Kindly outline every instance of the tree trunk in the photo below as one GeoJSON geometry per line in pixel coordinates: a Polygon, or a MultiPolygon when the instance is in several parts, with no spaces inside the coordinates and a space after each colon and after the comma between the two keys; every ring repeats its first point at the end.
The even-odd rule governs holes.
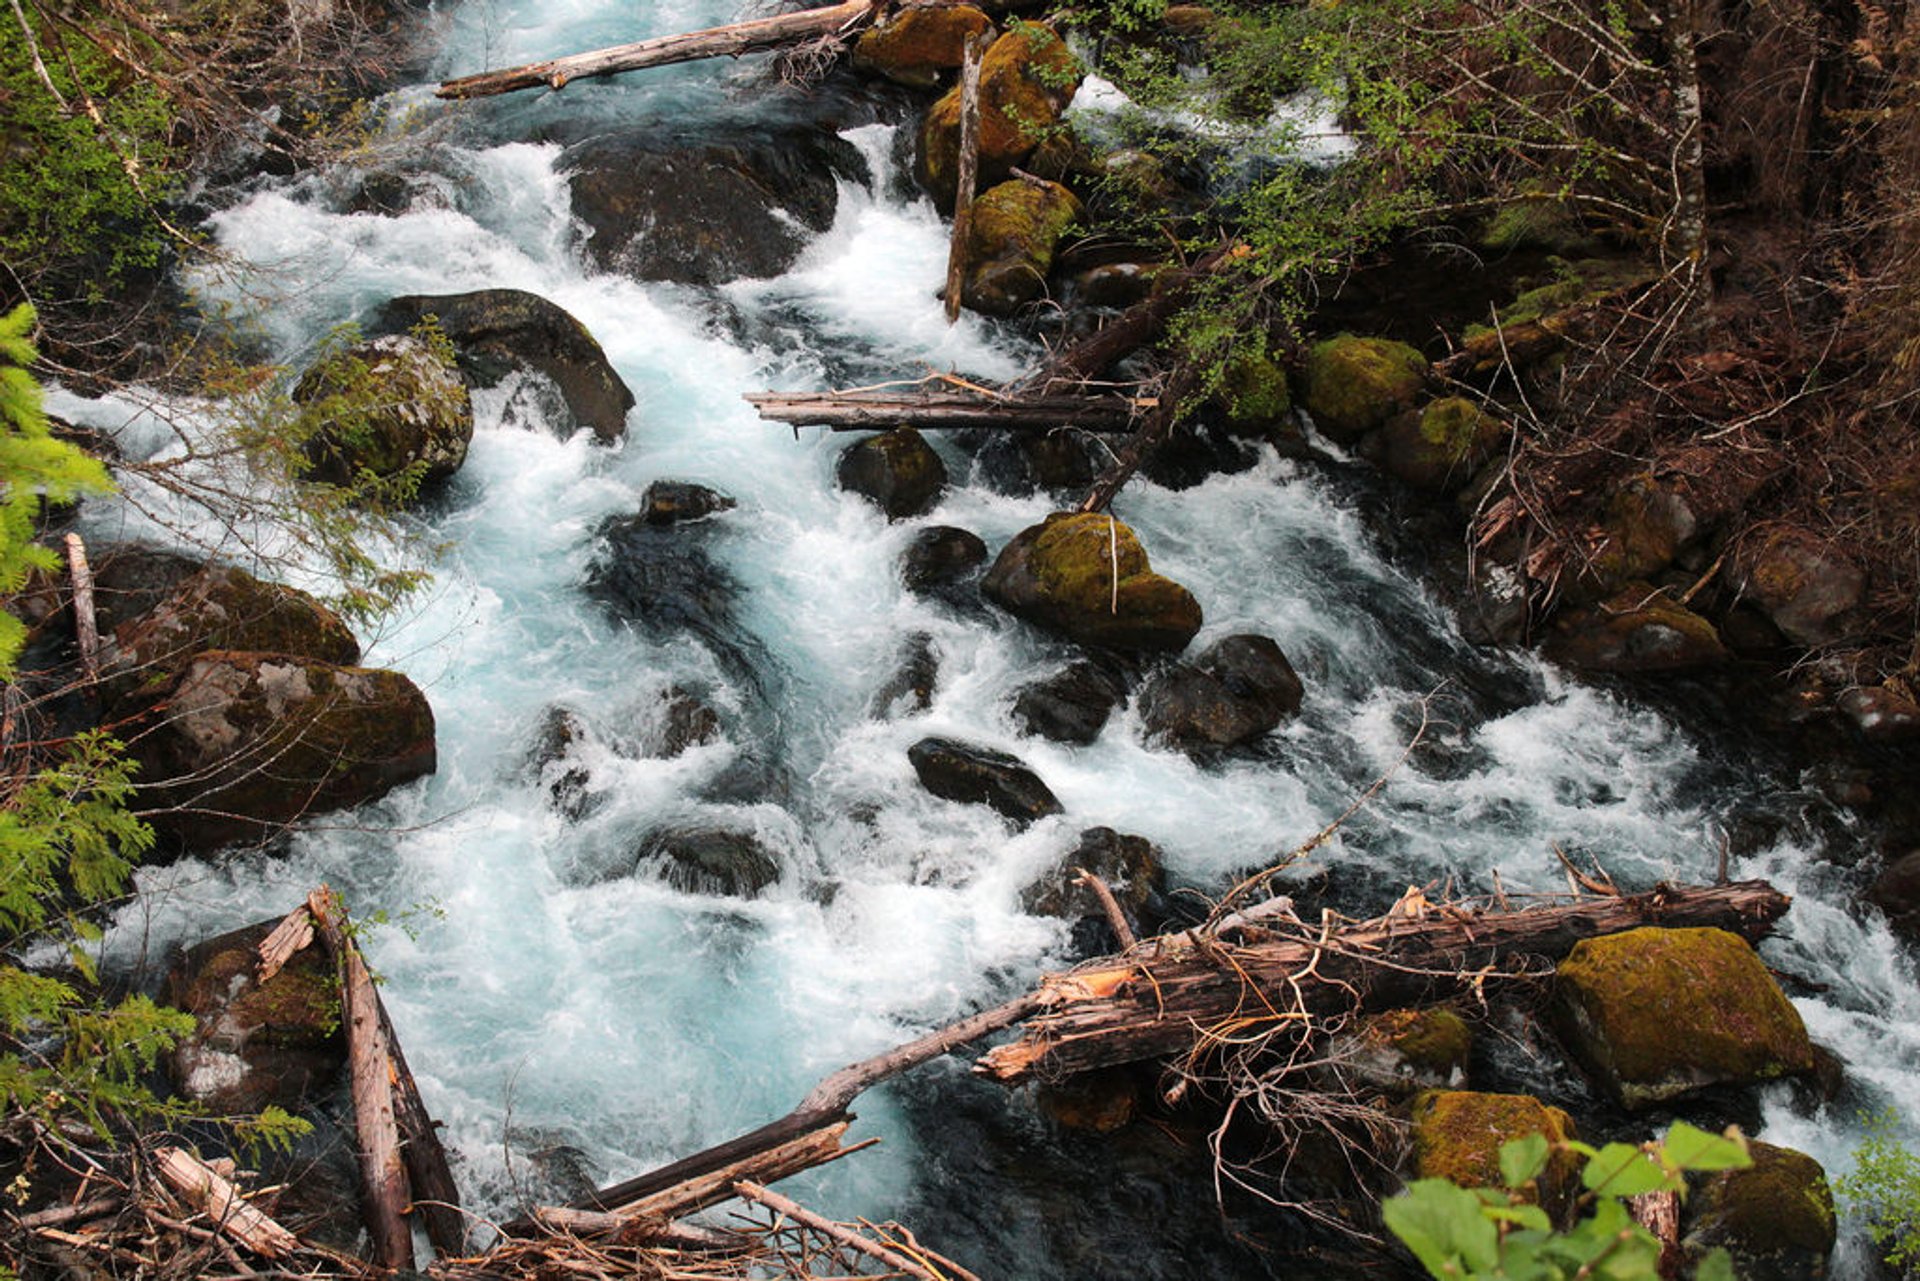
{"type": "Polygon", "coordinates": [[[987,1053],[975,1065],[976,1072],[1007,1084],[1058,1077],[1151,1058],[1189,1054],[1230,1031],[1237,1039],[1308,1016],[1390,1008],[1429,1001],[1487,981],[1496,967],[1520,958],[1559,958],[1581,940],[1645,925],[1716,926],[1755,939],[1786,911],[1790,901],[1763,881],[1711,887],[1662,886],[1649,893],[1504,912],[1429,907],[1418,919],[1386,918],[1321,933],[1299,924],[1271,941],[1233,946],[1187,933],[1149,942],[1125,957],[1106,959],[1046,980],[1036,994],[1048,1009],[1027,1022],[1018,1038],[987,1053]]]}
{"type": "Polygon", "coordinates": [[[1698,30],[1698,0],[1668,0],[1663,17],[1668,57],[1667,76],[1675,136],[1672,170],[1675,187],[1671,229],[1665,243],[1681,264],[1688,290],[1702,303],[1710,302],[1711,287],[1706,268],[1707,236],[1707,204],[1704,155],[1704,122],[1697,56],[1698,30]]]}
{"type": "Polygon", "coordinates": [[[989,38],[984,32],[968,38],[965,44],[961,84],[961,104],[958,170],[944,301],[946,319],[950,326],[956,322],[962,305],[973,199],[977,182],[979,139],[979,91],[981,63],[989,38]]]}
{"type": "Polygon", "coordinates": [[[1136,416],[1136,403],[1123,397],[1043,396],[998,399],[958,392],[882,393],[768,393],[745,396],[763,419],[799,426],[826,426],[836,431],[884,430],[907,425],[921,430],[992,429],[1042,431],[1071,426],[1098,431],[1126,430],[1136,416]]]}
{"type": "Polygon", "coordinates": [[[572,80],[722,56],[732,56],[820,38],[847,35],[865,25],[879,10],[879,0],[846,0],[839,4],[693,32],[661,37],[442,82],[435,94],[442,99],[465,99],[543,87],[559,90],[572,80]]]}

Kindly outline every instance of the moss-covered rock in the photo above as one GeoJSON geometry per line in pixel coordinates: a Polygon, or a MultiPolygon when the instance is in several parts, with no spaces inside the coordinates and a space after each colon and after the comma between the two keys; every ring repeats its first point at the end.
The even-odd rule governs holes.
{"type": "Polygon", "coordinates": [[[1367,1016],[1332,1041],[1329,1054],[1349,1080],[1369,1088],[1400,1095],[1423,1090],[1455,1087],[1463,1081],[1472,1044],[1472,1030],[1458,1014],[1446,1009],[1400,1009],[1367,1016]]]}
{"type": "Polygon", "coordinates": [[[1586,671],[1651,673],[1679,671],[1714,665],[1727,659],[1727,652],[1711,622],[1650,585],[1636,582],[1597,606],[1564,611],[1545,647],[1554,660],[1586,671]]]}
{"type": "Polygon", "coordinates": [[[1683,1247],[1694,1258],[1717,1246],[1728,1250],[1742,1281],[1816,1281],[1829,1275],[1829,1259],[1837,1238],[1835,1208],[1825,1172],[1817,1160],[1799,1151],[1750,1141],[1751,1167],[1719,1172],[1701,1181],[1686,1204],[1683,1247]]]}
{"type": "Polygon", "coordinates": [[[1828,541],[1809,529],[1782,526],[1741,551],[1736,563],[1741,589],[1788,638],[1800,645],[1817,646],[1842,639],[1858,620],[1857,614],[1865,598],[1866,580],[1861,569],[1828,541]]]}
{"type": "Polygon", "coordinates": [[[271,1103],[295,1112],[334,1078],[346,1056],[337,984],[331,959],[317,946],[306,947],[264,985],[257,980],[257,947],[278,921],[266,921],[206,940],[186,952],[170,969],[168,1001],[196,1019],[195,1031],[175,1048],[171,1064],[175,1087],[183,1095],[220,1114],[253,1114],[271,1103]]]}
{"type": "Polygon", "coordinates": [[[1640,1109],[1716,1084],[1749,1084],[1813,1068],[1813,1050],[1803,1022],[1753,949],[1738,935],[1712,928],[1669,929],[1645,927],[1579,943],[1556,970],[1556,1008],[1572,1050],[1589,1072],[1628,1109],[1640,1109]]]}
{"type": "Polygon", "coordinates": [[[971,5],[960,5],[898,8],[864,32],[854,46],[852,58],[855,67],[912,87],[929,88],[937,84],[942,72],[961,67],[967,39],[993,30],[993,21],[981,10],[971,5]]]}
{"type": "Polygon", "coordinates": [[[434,720],[423,693],[398,672],[330,664],[294,655],[211,650],[193,657],[164,698],[164,710],[132,735],[130,753],[140,766],[140,810],[161,837],[176,846],[198,851],[238,840],[259,839],[304,816],[356,806],[435,769],[434,720]]]}
{"type": "Polygon", "coordinates": [[[1214,401],[1225,417],[1230,428],[1240,432],[1264,429],[1282,421],[1290,415],[1293,403],[1287,373],[1276,361],[1264,353],[1242,352],[1229,356],[1214,401]]]}
{"type": "Polygon", "coordinates": [[[1058,513],[1016,535],[1000,553],[982,583],[983,595],[1009,612],[1082,644],[1125,650],[1177,653],[1186,646],[1202,625],[1200,605],[1184,587],[1151,571],[1144,549],[1130,527],[1101,513],[1058,513]]]}
{"type": "Polygon", "coordinates": [[[1318,429],[1334,441],[1347,445],[1401,413],[1411,409],[1426,385],[1430,365],[1417,350],[1406,344],[1386,339],[1341,335],[1314,343],[1308,350],[1302,376],[1301,403],[1318,429]]]}
{"type": "Polygon", "coordinates": [[[947,472],[940,458],[919,432],[904,427],[863,439],[844,451],[837,463],[836,478],[841,488],[866,498],[883,510],[891,521],[922,514],[932,506],[947,485],[947,472]]]}
{"type": "Polygon", "coordinates": [[[469,392],[456,368],[420,338],[402,334],[383,336],[355,346],[312,367],[297,384],[292,398],[320,416],[320,425],[306,445],[311,479],[345,485],[363,471],[387,479],[419,466],[423,484],[451,477],[464,462],[475,425],[469,392]]]}
{"type": "Polygon", "coordinates": [[[114,626],[103,652],[103,694],[108,705],[121,715],[138,709],[169,689],[190,657],[205,650],[250,650],[293,654],[339,665],[355,664],[361,654],[356,638],[339,616],[309,594],[287,586],[265,582],[233,566],[209,565],[176,581],[173,590],[144,614],[127,618],[114,626]]]}
{"type": "MultiPolygon", "coordinates": [[[[986,52],[981,64],[978,181],[985,188],[1000,182],[1053,130],[1078,87],[1081,74],[1079,63],[1056,33],[1045,25],[1024,23],[1000,36],[986,52]]],[[[929,108],[918,136],[915,177],[943,212],[952,209],[957,183],[961,89],[956,86],[929,108]]]]}
{"type": "Polygon", "coordinates": [[[1610,498],[1594,552],[1585,567],[1586,575],[1604,595],[1616,592],[1633,582],[1646,579],[1672,564],[1679,552],[1696,536],[1700,524],[1682,491],[1645,475],[1627,483],[1610,498]]]}
{"type": "Polygon", "coordinates": [[[998,184],[982,194],[972,207],[962,296],[965,306],[987,315],[1008,316],[1044,296],[1056,245],[1082,213],[1079,200],[1066,188],[1055,182],[1016,180],[998,184]]]}
{"type": "MultiPolygon", "coordinates": [[[[1414,1097],[1410,1111],[1414,1177],[1419,1178],[1444,1177],[1464,1187],[1502,1187],[1498,1150],[1503,1144],[1539,1133],[1557,1145],[1578,1137],[1573,1121],[1565,1112],[1529,1095],[1431,1090],[1414,1097]]],[[[1564,1212],[1578,1186],[1579,1162],[1570,1152],[1557,1150],[1539,1180],[1535,1201],[1554,1215],[1564,1212]]]]}
{"type": "Polygon", "coordinates": [[[1463,397],[1447,397],[1430,402],[1418,411],[1395,415],[1369,440],[1368,452],[1376,457],[1382,469],[1415,488],[1434,493],[1451,492],[1467,485],[1481,464],[1491,457],[1509,433],[1506,424],[1463,397]]]}

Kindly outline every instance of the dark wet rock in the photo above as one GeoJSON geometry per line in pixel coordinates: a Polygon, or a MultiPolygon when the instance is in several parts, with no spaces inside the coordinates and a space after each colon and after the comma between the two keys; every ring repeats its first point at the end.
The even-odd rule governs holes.
{"type": "Polygon", "coordinates": [[[1190,750],[1232,747],[1263,736],[1300,708],[1304,688],[1276,642],[1259,635],[1235,635],[1222,639],[1192,661],[1171,663],[1148,678],[1140,693],[1141,716],[1149,738],[1190,750]]]}
{"type": "Polygon", "coordinates": [[[1506,646],[1520,644],[1526,636],[1530,614],[1529,599],[1526,581],[1515,569],[1490,557],[1479,557],[1474,560],[1459,621],[1463,635],[1471,644],[1487,646],[1506,646]]]}
{"type": "Polygon", "coordinates": [[[918,432],[910,428],[899,428],[860,440],[841,454],[835,471],[840,488],[868,499],[885,512],[891,521],[920,515],[934,505],[947,485],[947,472],[939,456],[918,432]]]}
{"type": "Polygon", "coordinates": [[[330,664],[296,656],[234,651],[209,651],[193,657],[165,698],[165,710],[130,737],[130,755],[140,765],[138,809],[163,839],[196,851],[266,835],[305,816],[358,806],[435,770],[434,716],[423,693],[402,673],[330,664]]]}
{"type": "Polygon", "coordinates": [[[930,526],[917,533],[901,556],[900,575],[905,586],[915,593],[945,596],[972,585],[977,572],[987,559],[987,548],[985,542],[970,531],[952,526],[930,526]]]}
{"type": "Polygon", "coordinates": [[[992,316],[1010,316],[1044,296],[1056,246],[1082,214],[1081,202],[1063,185],[1042,180],[1012,180],[986,189],[972,205],[962,297],[967,308],[992,316]]]}
{"type": "Polygon", "coordinates": [[[1058,513],[1016,535],[1001,552],[981,584],[986,598],[1019,617],[1082,644],[1123,650],[1178,653],[1201,627],[1201,607],[1184,587],[1150,570],[1145,551],[1130,527],[1099,513],[1058,513]]]}
{"type": "Polygon", "coordinates": [[[1812,1047],[1801,1018],[1752,947],[1736,934],[1709,928],[1668,929],[1647,927],[1580,942],[1556,970],[1555,1003],[1572,1049],[1584,1067],[1621,1105],[1636,1111],[1716,1084],[1749,1084],[1810,1070],[1813,1065],[1812,1047]]]}
{"type": "Polygon", "coordinates": [[[450,477],[463,465],[474,428],[471,400],[464,380],[425,342],[409,335],[386,335],[356,345],[308,370],[293,390],[294,402],[320,416],[320,425],[306,447],[311,479],[344,486],[362,471],[389,479],[417,466],[424,469],[420,480],[425,485],[450,477]]]}
{"type": "Polygon", "coordinates": [[[641,280],[707,285],[780,275],[793,264],[810,233],[824,232],[834,220],[838,180],[871,181],[865,162],[854,145],[824,128],[758,126],[718,138],[665,139],[653,128],[598,138],[567,149],[560,164],[572,174],[573,210],[591,232],[585,251],[596,266],[641,280]]]}
{"type": "Polygon", "coordinates": [[[335,969],[323,949],[313,944],[298,953],[264,985],[257,980],[257,946],[279,922],[272,919],[197,943],[177,960],[169,972],[168,1003],[195,1018],[195,1030],[177,1045],[171,1057],[173,1082],[180,1094],[217,1114],[252,1114],[271,1104],[296,1113],[329,1087],[346,1058],[335,969]]]}
{"type": "MultiPolygon", "coordinates": [[[[998,37],[981,60],[978,181],[982,190],[1004,181],[1052,129],[1080,84],[1079,63],[1051,27],[1029,22],[998,37]]],[[[914,176],[943,212],[952,208],[957,180],[960,121],[960,90],[957,85],[930,108],[919,131],[914,176]]]]}
{"type": "Polygon", "coordinates": [[[940,798],[966,803],[987,805],[1008,818],[1024,823],[1064,811],[1062,806],[1040,778],[1016,757],[992,749],[942,738],[925,738],[909,747],[908,757],[925,789],[940,798]]]}
{"type": "Polygon", "coordinates": [[[1446,1178],[1463,1187],[1503,1187],[1498,1150],[1505,1143],[1540,1133],[1557,1146],[1539,1181],[1537,1202],[1555,1215],[1579,1192],[1580,1160],[1561,1145],[1578,1137],[1573,1121],[1565,1112],[1530,1095],[1433,1090],[1415,1097],[1411,1109],[1414,1178],[1446,1178]]]}
{"type": "Polygon", "coordinates": [[[1221,385],[1213,398],[1229,427],[1239,433],[1267,428],[1291,418],[1293,404],[1287,372],[1272,357],[1255,350],[1231,355],[1223,372],[1221,385]]]}
{"type": "Polygon", "coordinates": [[[1398,1009],[1365,1016],[1331,1041],[1328,1054],[1347,1084],[1392,1095],[1404,1095],[1428,1089],[1456,1089],[1464,1082],[1473,1033],[1464,1020],[1448,1009],[1398,1009]]]}
{"type": "Polygon", "coordinates": [[[636,857],[636,872],[655,872],[673,888],[686,893],[752,898],[780,878],[780,859],[753,832],[696,823],[658,828],[643,840],[636,857]]]}
{"type": "MultiPolygon", "coordinates": [[[[345,666],[357,663],[361,650],[349,627],[333,611],[304,591],[260,580],[236,567],[214,564],[171,578],[172,588],[141,615],[127,614],[128,598],[121,597],[111,615],[122,620],[103,632],[102,673],[104,700],[122,715],[148,704],[168,690],[192,655],[209,650],[240,650],[285,653],[345,666]]],[[[111,574],[116,580],[130,565],[111,574]]]]}
{"type": "Polygon", "coordinates": [[[610,520],[598,531],[603,547],[589,567],[585,588],[616,617],[663,641],[688,633],[705,643],[734,679],[757,691],[769,661],[762,646],[742,627],[736,610],[740,589],[732,574],[706,551],[707,524],[654,525],[644,513],[610,520]]]}
{"type": "Polygon", "coordinates": [[[1420,410],[1395,415],[1363,443],[1363,453],[1377,461],[1381,468],[1412,487],[1431,493],[1444,493],[1463,488],[1508,435],[1508,426],[1463,397],[1448,397],[1430,402],[1420,410]]]}
{"type": "Polygon", "coordinates": [[[1165,264],[1141,262],[1116,262],[1101,264],[1085,269],[1073,277],[1071,299],[1078,306],[1123,309],[1144,300],[1152,291],[1154,281],[1165,264]]]}
{"type": "Polygon", "coordinates": [[[529,768],[542,787],[550,807],[571,821],[578,821],[593,811],[603,799],[590,791],[592,771],[574,758],[577,749],[594,738],[592,730],[583,715],[569,708],[556,706],[547,709],[528,760],[529,768]]]}
{"type": "Polygon", "coordinates": [[[1304,366],[1301,402],[1319,430],[1337,443],[1348,444],[1411,408],[1425,387],[1430,365],[1416,349],[1388,339],[1340,335],[1311,345],[1304,366]]]}
{"type": "Polygon", "coordinates": [[[1920,736],[1920,705],[1901,690],[1883,685],[1846,690],[1838,699],[1838,707],[1865,741],[1879,743],[1902,743],[1920,736]]]}
{"type": "Polygon", "coordinates": [[[1050,676],[1024,686],[1017,691],[1012,708],[1013,717],[1026,733],[1060,742],[1086,744],[1095,741],[1115,708],[1125,700],[1127,692],[1125,675],[1112,664],[1080,659],[1050,676]]]}
{"type": "Polygon", "coordinates": [[[925,633],[914,633],[906,639],[895,673],[876,691],[871,704],[871,715],[884,719],[900,715],[910,715],[928,710],[938,681],[939,661],[932,637],[925,633]]]}
{"type": "Polygon", "coordinates": [[[1093,436],[1078,429],[1066,428],[1051,431],[992,433],[975,456],[979,477],[989,487],[1001,493],[1022,494],[1068,490],[1080,494],[1092,485],[1109,454],[1093,436]]]}
{"type": "Polygon", "coordinates": [[[1081,868],[1104,880],[1138,935],[1148,933],[1160,922],[1149,915],[1150,906],[1158,901],[1165,883],[1162,853],[1150,840],[1102,826],[1087,829],[1080,834],[1077,844],[1022,892],[1021,901],[1024,912],[1067,919],[1096,917],[1105,924],[1105,912],[1095,893],[1077,879],[1081,868]]]}
{"type": "Polygon", "coordinates": [[[1912,851],[1892,860],[1874,881],[1868,892],[1867,899],[1885,913],[1891,925],[1911,939],[1920,939],[1920,851],[1912,851]]]}
{"type": "Polygon", "coordinates": [[[695,747],[708,745],[720,738],[722,722],[719,714],[698,692],[674,684],[661,692],[642,735],[643,748],[656,757],[667,759],[674,758],[695,747]]]}
{"type": "Polygon", "coordinates": [[[1738,580],[1743,594],[1759,606],[1784,635],[1800,646],[1817,646],[1840,640],[1848,634],[1865,599],[1866,583],[1862,570],[1837,549],[1809,530],[1785,526],[1741,553],[1737,560],[1738,580]]]}
{"type": "Polygon", "coordinates": [[[737,504],[733,498],[711,488],[694,483],[662,480],[650,484],[642,496],[638,519],[649,525],[668,526],[701,520],[735,508],[737,504]]]}
{"type": "Polygon", "coordinates": [[[1818,1281],[1830,1275],[1829,1261],[1837,1239],[1837,1222],[1831,1190],[1820,1162],[1800,1151],[1749,1140],[1750,1167],[1717,1172],[1700,1180],[1686,1203],[1682,1244],[1689,1257],[1698,1258],[1717,1246],[1730,1252],[1736,1274],[1745,1281],[1818,1281]]]}
{"type": "Polygon", "coordinates": [[[1251,432],[1231,426],[1215,415],[1197,415],[1176,425],[1163,442],[1142,464],[1140,473],[1156,484],[1175,490],[1191,489],[1217,475],[1241,472],[1254,465],[1260,455],[1249,443],[1251,432]]]}
{"type": "Polygon", "coordinates": [[[1067,1129],[1102,1135],[1112,1134],[1130,1125],[1140,1109],[1144,1089],[1138,1073],[1129,1066],[1079,1073],[1057,1083],[1042,1084],[1036,1092],[1035,1101],[1041,1112],[1056,1124],[1067,1129]]]}
{"type": "Polygon", "coordinates": [[[568,311],[537,294],[511,289],[492,289],[452,295],[412,295],[393,298],[380,309],[377,325],[388,331],[405,331],[432,315],[453,345],[461,373],[476,387],[494,387],[514,370],[528,370],[549,379],[556,386],[575,423],[592,431],[599,441],[610,443],[625,436],[627,415],[636,401],[590,331],[568,311]]]}
{"type": "Polygon", "coordinates": [[[1586,671],[1655,673],[1685,670],[1721,664],[1728,654],[1711,622],[1646,583],[1634,584],[1598,606],[1563,611],[1545,648],[1550,658],[1586,671]]]}
{"type": "Polygon", "coordinates": [[[937,86],[943,72],[961,67],[967,39],[993,30],[994,22],[981,10],[971,5],[957,4],[948,6],[902,8],[894,11],[861,34],[851,56],[855,68],[880,74],[895,82],[919,89],[937,86]]]}

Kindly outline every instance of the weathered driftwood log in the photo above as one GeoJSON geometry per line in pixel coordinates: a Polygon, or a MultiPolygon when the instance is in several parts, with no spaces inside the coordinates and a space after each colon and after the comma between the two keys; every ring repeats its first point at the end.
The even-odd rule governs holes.
{"type": "Polygon", "coordinates": [[[215,1227],[264,1257],[276,1259],[287,1257],[300,1246],[296,1236],[263,1212],[246,1201],[230,1181],[191,1153],[177,1147],[161,1147],[152,1154],[155,1169],[165,1183],[211,1221],[215,1227]]]}
{"type": "Polygon", "coordinates": [[[989,39],[985,32],[967,38],[964,46],[961,85],[959,153],[955,205],[952,221],[944,301],[946,319],[949,325],[956,323],[962,305],[973,200],[977,181],[980,125],[979,96],[981,64],[989,39]]]}
{"type": "Polygon", "coordinates": [[[70,571],[75,632],[84,680],[90,685],[98,683],[100,672],[99,655],[100,637],[96,619],[93,576],[88,561],[84,542],[78,533],[67,533],[64,540],[70,571]]]}
{"type": "Polygon", "coordinates": [[[1044,981],[1035,996],[1042,1011],[1027,1022],[1018,1038],[989,1052],[975,1064],[976,1072],[1008,1084],[1077,1073],[1146,1059],[1195,1053],[1221,1037],[1241,1038],[1316,1016],[1420,1003],[1484,982],[1521,958],[1559,958],[1580,940],[1646,925],[1717,926],[1756,940],[1787,910],[1790,900],[1763,880],[1708,887],[1662,886],[1646,893],[1510,911],[1476,910],[1430,905],[1419,918],[1391,917],[1323,931],[1297,924],[1268,941],[1231,945],[1185,933],[1148,941],[1126,956],[1098,961],[1044,981]]]}
{"type": "Polygon", "coordinates": [[[1029,396],[998,398],[962,392],[868,392],[768,393],[746,395],[763,419],[799,426],[825,426],[837,431],[884,430],[906,425],[920,430],[989,429],[1044,431],[1069,426],[1098,431],[1126,429],[1136,419],[1137,403],[1120,396],[1029,396]]]}
{"type": "Polygon", "coordinates": [[[864,26],[881,10],[881,0],[846,0],[838,4],[687,33],[670,35],[446,81],[439,86],[435,95],[446,100],[496,95],[531,88],[559,89],[574,80],[722,56],[734,56],[827,37],[846,37],[864,26]]]}

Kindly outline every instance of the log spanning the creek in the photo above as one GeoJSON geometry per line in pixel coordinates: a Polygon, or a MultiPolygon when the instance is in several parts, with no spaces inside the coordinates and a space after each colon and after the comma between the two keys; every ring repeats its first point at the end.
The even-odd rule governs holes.
{"type": "Polygon", "coordinates": [[[1145,1059],[1205,1053],[1210,1046],[1321,1017],[1429,1002],[1509,973],[1518,959],[1557,960],[1581,940],[1644,926],[1715,926],[1754,940],[1765,935],[1790,906],[1790,899],[1762,880],[1707,887],[1661,886],[1644,894],[1594,898],[1509,912],[1429,904],[1415,917],[1394,915],[1338,928],[1267,922],[1266,939],[1234,944],[1191,931],[1147,941],[1124,956],[1097,961],[1045,980],[1034,995],[1042,1012],[1026,1021],[1019,1037],[978,1059],[974,1071],[1006,1084],[1061,1077],[1145,1059]]]}
{"type": "Polygon", "coordinates": [[[437,88],[435,96],[445,99],[467,99],[537,88],[560,89],[573,80],[603,76],[690,61],[755,52],[822,39],[843,39],[867,25],[882,9],[882,0],[846,0],[842,3],[697,31],[655,38],[446,81],[437,88]]]}
{"type": "Polygon", "coordinates": [[[1017,431],[1048,431],[1068,426],[1097,431],[1126,431],[1148,404],[1123,396],[994,396],[961,391],[925,391],[909,393],[861,391],[804,393],[767,392],[745,396],[764,420],[784,422],[792,426],[824,426],[836,431],[879,430],[908,426],[921,430],[994,429],[1017,431]]]}

